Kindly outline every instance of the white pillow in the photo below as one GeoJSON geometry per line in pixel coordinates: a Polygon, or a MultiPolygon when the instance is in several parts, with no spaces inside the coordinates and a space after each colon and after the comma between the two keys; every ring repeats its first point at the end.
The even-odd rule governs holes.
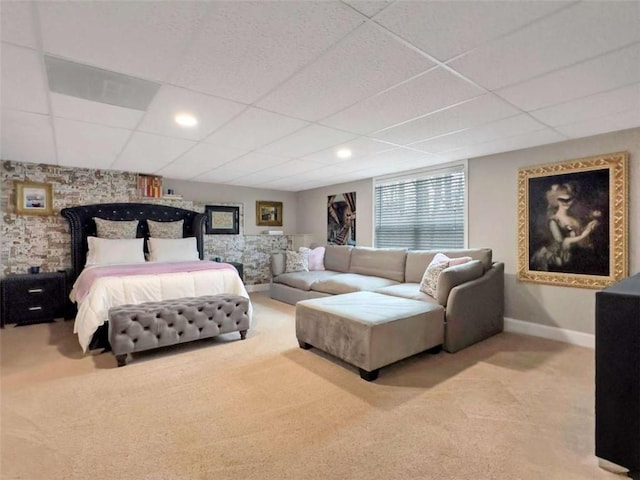
{"type": "Polygon", "coordinates": [[[109,239],[90,236],[87,237],[88,249],[86,265],[104,265],[145,263],[143,245],[144,238],[128,239],[109,239]]]}
{"type": "Polygon", "coordinates": [[[436,256],[428,266],[425,271],[422,278],[419,289],[420,291],[429,295],[434,298],[436,297],[437,286],[439,278],[442,272],[443,271],[450,266],[449,261],[440,261],[436,256]]]}
{"type": "Polygon", "coordinates": [[[189,261],[200,260],[197,248],[197,241],[195,237],[190,237],[178,239],[170,239],[154,238],[152,237],[148,239],[149,251],[149,260],[156,262],[168,262],[189,261]]]}
{"type": "Polygon", "coordinates": [[[299,247],[298,252],[307,252],[308,258],[308,267],[309,271],[325,271],[324,263],[325,247],[321,246],[312,249],[305,247],[299,247]]]}

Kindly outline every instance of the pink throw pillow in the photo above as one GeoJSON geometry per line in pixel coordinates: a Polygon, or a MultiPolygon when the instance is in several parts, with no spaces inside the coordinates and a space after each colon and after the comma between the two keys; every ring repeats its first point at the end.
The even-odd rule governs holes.
{"type": "Polygon", "coordinates": [[[312,249],[305,247],[300,247],[298,250],[299,252],[308,251],[308,263],[309,271],[325,271],[324,263],[325,247],[317,247],[312,249]]]}
{"type": "Polygon", "coordinates": [[[460,265],[472,261],[472,258],[468,256],[454,258],[450,258],[442,253],[437,253],[434,257],[432,263],[441,263],[448,262],[450,266],[460,265]]]}

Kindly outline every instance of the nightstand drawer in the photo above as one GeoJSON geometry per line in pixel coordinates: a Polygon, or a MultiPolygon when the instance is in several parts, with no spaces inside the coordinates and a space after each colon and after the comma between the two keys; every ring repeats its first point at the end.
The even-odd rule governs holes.
{"type": "Polygon", "coordinates": [[[9,323],[35,323],[39,321],[50,321],[55,318],[64,316],[66,289],[66,274],[59,272],[31,274],[12,274],[4,278],[0,289],[2,308],[2,325],[9,323]]]}

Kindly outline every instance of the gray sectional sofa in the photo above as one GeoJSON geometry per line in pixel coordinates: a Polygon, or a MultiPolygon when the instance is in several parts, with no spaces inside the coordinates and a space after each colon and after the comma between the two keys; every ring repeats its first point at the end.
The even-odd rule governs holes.
{"type": "Polygon", "coordinates": [[[408,251],[404,249],[382,249],[328,245],[324,259],[325,271],[294,272],[285,273],[285,252],[274,253],[271,258],[272,278],[270,289],[271,298],[295,305],[298,301],[362,291],[374,292],[391,296],[419,300],[444,308],[445,336],[443,347],[447,352],[454,352],[501,332],[504,324],[504,263],[493,262],[491,249],[473,249],[440,251],[451,258],[470,256],[473,261],[460,265],[452,266],[444,270],[439,278],[435,298],[420,291],[419,286],[425,270],[438,251],[408,251]]]}

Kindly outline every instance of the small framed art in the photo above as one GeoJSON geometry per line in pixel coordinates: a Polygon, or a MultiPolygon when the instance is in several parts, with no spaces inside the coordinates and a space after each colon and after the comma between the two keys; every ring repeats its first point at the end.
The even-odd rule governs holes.
{"type": "Polygon", "coordinates": [[[205,205],[205,211],[207,218],[205,234],[231,234],[235,235],[239,234],[239,206],[229,206],[205,205]]]}
{"type": "Polygon", "coordinates": [[[53,192],[52,185],[47,183],[42,183],[15,181],[16,203],[16,213],[24,215],[41,215],[46,216],[53,215],[53,192]]]}
{"type": "Polygon", "coordinates": [[[283,202],[261,201],[256,201],[256,226],[283,226],[283,202]]]}

